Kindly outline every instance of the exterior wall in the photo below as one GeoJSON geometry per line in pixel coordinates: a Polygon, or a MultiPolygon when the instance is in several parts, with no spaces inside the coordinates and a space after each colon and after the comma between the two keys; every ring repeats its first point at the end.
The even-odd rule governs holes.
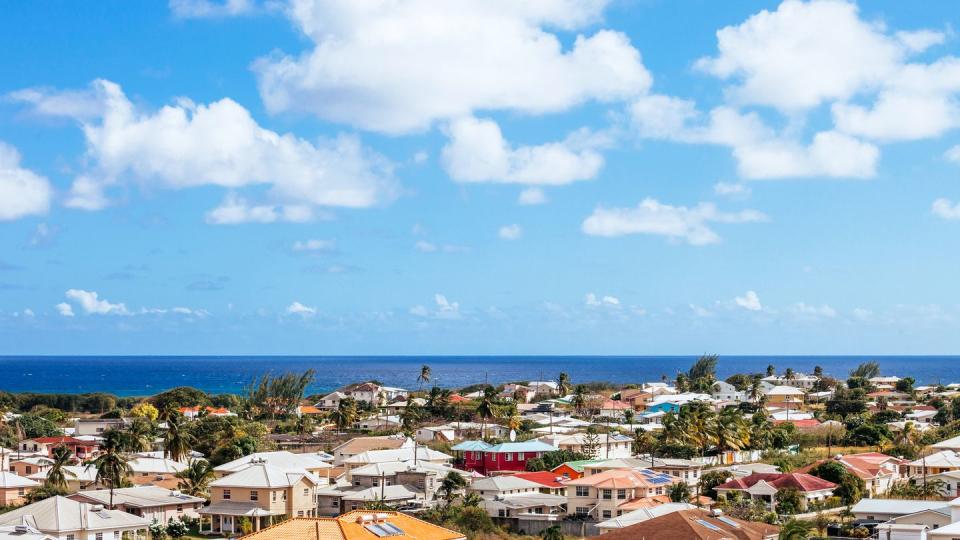
{"type": "Polygon", "coordinates": [[[26,502],[25,496],[36,488],[30,487],[23,488],[18,488],[0,489],[0,506],[9,506],[20,505],[26,502]]]}
{"type": "Polygon", "coordinates": [[[541,452],[507,452],[501,453],[483,452],[483,470],[478,471],[482,473],[497,471],[525,471],[527,461],[543,456],[541,452]]]}
{"type": "Polygon", "coordinates": [[[132,508],[122,505],[118,505],[116,509],[143,517],[148,520],[156,520],[161,523],[166,523],[171,519],[181,519],[185,517],[198,518],[199,516],[198,510],[202,507],[202,503],[185,503],[180,505],[174,504],[145,508],[132,508]]]}
{"type": "Polygon", "coordinates": [[[616,489],[604,489],[587,486],[579,486],[582,492],[585,487],[587,495],[577,495],[577,486],[567,486],[567,493],[568,502],[567,507],[568,514],[578,514],[585,508],[593,508],[589,514],[596,519],[607,519],[621,515],[626,512],[617,508],[631,499],[664,494],[666,489],[662,487],[649,490],[645,488],[632,488],[620,490],[616,489]]]}
{"type": "Polygon", "coordinates": [[[13,472],[19,476],[26,477],[30,475],[45,471],[49,469],[50,465],[42,465],[31,464],[20,461],[11,463],[10,467],[10,471],[13,472]]]}
{"type": "Polygon", "coordinates": [[[287,514],[292,517],[313,517],[316,513],[316,506],[317,498],[315,494],[315,487],[303,478],[290,488],[290,492],[287,498],[288,502],[287,514]]]}
{"type": "Polygon", "coordinates": [[[571,480],[580,478],[583,476],[583,472],[579,472],[565,464],[563,464],[551,471],[557,475],[564,478],[571,479],[571,480]]]}
{"type": "Polygon", "coordinates": [[[683,467],[683,468],[665,466],[663,467],[653,467],[652,470],[669,474],[673,477],[688,484],[689,486],[694,487],[700,483],[701,469],[693,467],[687,468],[683,467]]]}

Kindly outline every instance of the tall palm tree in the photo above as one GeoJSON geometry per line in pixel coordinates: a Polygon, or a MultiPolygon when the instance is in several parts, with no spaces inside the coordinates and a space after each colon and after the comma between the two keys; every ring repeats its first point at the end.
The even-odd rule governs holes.
{"type": "Polygon", "coordinates": [[[558,392],[561,397],[565,396],[570,392],[571,386],[569,375],[565,372],[561,372],[559,375],[557,380],[558,392]]]}
{"type": "Polygon", "coordinates": [[[809,538],[813,524],[809,522],[793,519],[791,519],[782,525],[779,533],[778,540],[804,540],[809,538]]]}
{"type": "Polygon", "coordinates": [[[578,415],[582,414],[586,407],[586,395],[587,391],[585,386],[581,384],[575,387],[571,403],[578,415]]]}
{"type": "Polygon", "coordinates": [[[761,380],[758,378],[754,378],[751,383],[749,390],[749,397],[754,403],[758,402],[763,394],[761,380]]]}
{"type": "Polygon", "coordinates": [[[420,384],[420,391],[424,383],[430,382],[431,378],[431,369],[428,365],[424,364],[421,368],[420,373],[417,378],[417,380],[420,384]]]}
{"type": "Polygon", "coordinates": [[[163,440],[164,456],[179,462],[186,458],[192,449],[194,438],[188,433],[180,415],[173,415],[167,422],[168,428],[164,435],[163,440]]]}
{"type": "Polygon", "coordinates": [[[108,430],[104,435],[104,439],[100,446],[101,454],[86,466],[93,467],[97,470],[96,477],[96,482],[109,487],[110,509],[114,509],[113,500],[114,489],[122,486],[127,477],[133,473],[127,459],[122,453],[122,433],[115,430],[108,430]]]}
{"type": "Polygon", "coordinates": [[[58,490],[65,491],[68,489],[68,483],[67,476],[75,477],[75,474],[65,468],[73,462],[73,453],[67,446],[62,445],[54,448],[52,452],[53,463],[47,473],[44,485],[58,490]]]}
{"type": "Polygon", "coordinates": [[[135,419],[126,431],[125,440],[126,450],[134,452],[141,452],[151,450],[154,438],[154,427],[152,423],[148,418],[141,417],[135,419]]]}
{"type": "Polygon", "coordinates": [[[554,525],[543,530],[540,535],[543,540],[564,540],[564,535],[562,529],[559,525],[554,525]]]}
{"type": "Polygon", "coordinates": [[[451,504],[457,493],[467,487],[468,484],[461,474],[451,471],[444,477],[438,490],[442,495],[448,506],[451,504]]]}
{"type": "Polygon", "coordinates": [[[484,438],[486,433],[486,424],[488,420],[496,415],[496,410],[499,402],[495,388],[488,385],[485,389],[477,407],[477,413],[481,418],[482,423],[481,430],[481,438],[484,438]]]}
{"type": "Polygon", "coordinates": [[[343,398],[339,403],[337,408],[330,412],[330,420],[336,424],[337,428],[341,430],[346,429],[353,423],[356,418],[357,413],[356,402],[351,398],[343,398]]]}
{"type": "Polygon", "coordinates": [[[190,461],[189,465],[183,470],[177,473],[176,477],[181,480],[178,483],[178,489],[190,496],[203,497],[207,495],[209,484],[215,477],[215,471],[208,461],[195,459],[190,461]]]}

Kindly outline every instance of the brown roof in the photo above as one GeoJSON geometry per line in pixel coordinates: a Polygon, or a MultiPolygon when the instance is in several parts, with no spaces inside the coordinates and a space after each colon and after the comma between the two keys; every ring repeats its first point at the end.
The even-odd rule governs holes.
{"type": "Polygon", "coordinates": [[[461,540],[465,538],[464,534],[435,525],[401,513],[368,511],[351,511],[336,518],[293,518],[243,537],[250,540],[367,540],[379,538],[365,527],[378,523],[388,523],[401,530],[403,534],[389,535],[393,539],[442,540],[461,540]]]}
{"type": "Polygon", "coordinates": [[[755,473],[744,477],[735,479],[719,485],[713,489],[747,490],[759,481],[764,481],[778,489],[792,487],[804,492],[816,491],[835,488],[836,484],[805,473],[755,473]]]}
{"type": "Polygon", "coordinates": [[[373,437],[358,437],[350,440],[336,447],[334,451],[343,453],[356,454],[361,453],[366,451],[396,449],[401,448],[405,441],[405,438],[400,438],[392,436],[375,436],[373,437]]]}
{"type": "Polygon", "coordinates": [[[707,511],[698,509],[673,512],[595,537],[605,540],[639,540],[643,539],[700,540],[762,540],[776,537],[779,529],[774,526],[761,523],[744,521],[724,516],[724,521],[707,511]],[[727,520],[736,524],[736,526],[730,525],[727,520]]]}

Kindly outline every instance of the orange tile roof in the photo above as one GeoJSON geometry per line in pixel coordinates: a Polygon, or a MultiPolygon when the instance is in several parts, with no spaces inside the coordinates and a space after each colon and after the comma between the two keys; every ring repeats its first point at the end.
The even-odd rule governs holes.
{"type": "Polygon", "coordinates": [[[364,517],[382,516],[381,522],[391,523],[405,534],[389,536],[393,539],[426,540],[462,540],[466,537],[461,533],[438,526],[398,512],[383,512],[358,510],[346,513],[336,518],[309,518],[301,517],[293,518],[243,537],[250,540],[367,540],[379,538],[364,527],[375,521],[361,521],[364,517]]]}
{"type": "Polygon", "coordinates": [[[600,473],[582,477],[567,483],[568,486],[588,486],[609,489],[621,489],[643,487],[647,488],[662,487],[667,487],[677,481],[674,477],[662,474],[656,474],[658,482],[638,470],[630,469],[611,469],[600,473]]]}
{"type": "Polygon", "coordinates": [[[314,406],[304,405],[306,406],[300,406],[300,410],[301,414],[322,414],[324,411],[314,406]]]}

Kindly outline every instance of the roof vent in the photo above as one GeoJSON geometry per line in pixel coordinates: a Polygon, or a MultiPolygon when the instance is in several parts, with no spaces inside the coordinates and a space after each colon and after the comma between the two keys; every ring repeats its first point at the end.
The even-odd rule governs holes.
{"type": "Polygon", "coordinates": [[[100,504],[95,504],[97,505],[92,505],[90,509],[93,512],[100,512],[104,510],[104,506],[100,504]]]}
{"type": "Polygon", "coordinates": [[[723,512],[722,510],[718,508],[714,508],[711,512],[713,516],[719,516],[723,514],[723,512]]]}

